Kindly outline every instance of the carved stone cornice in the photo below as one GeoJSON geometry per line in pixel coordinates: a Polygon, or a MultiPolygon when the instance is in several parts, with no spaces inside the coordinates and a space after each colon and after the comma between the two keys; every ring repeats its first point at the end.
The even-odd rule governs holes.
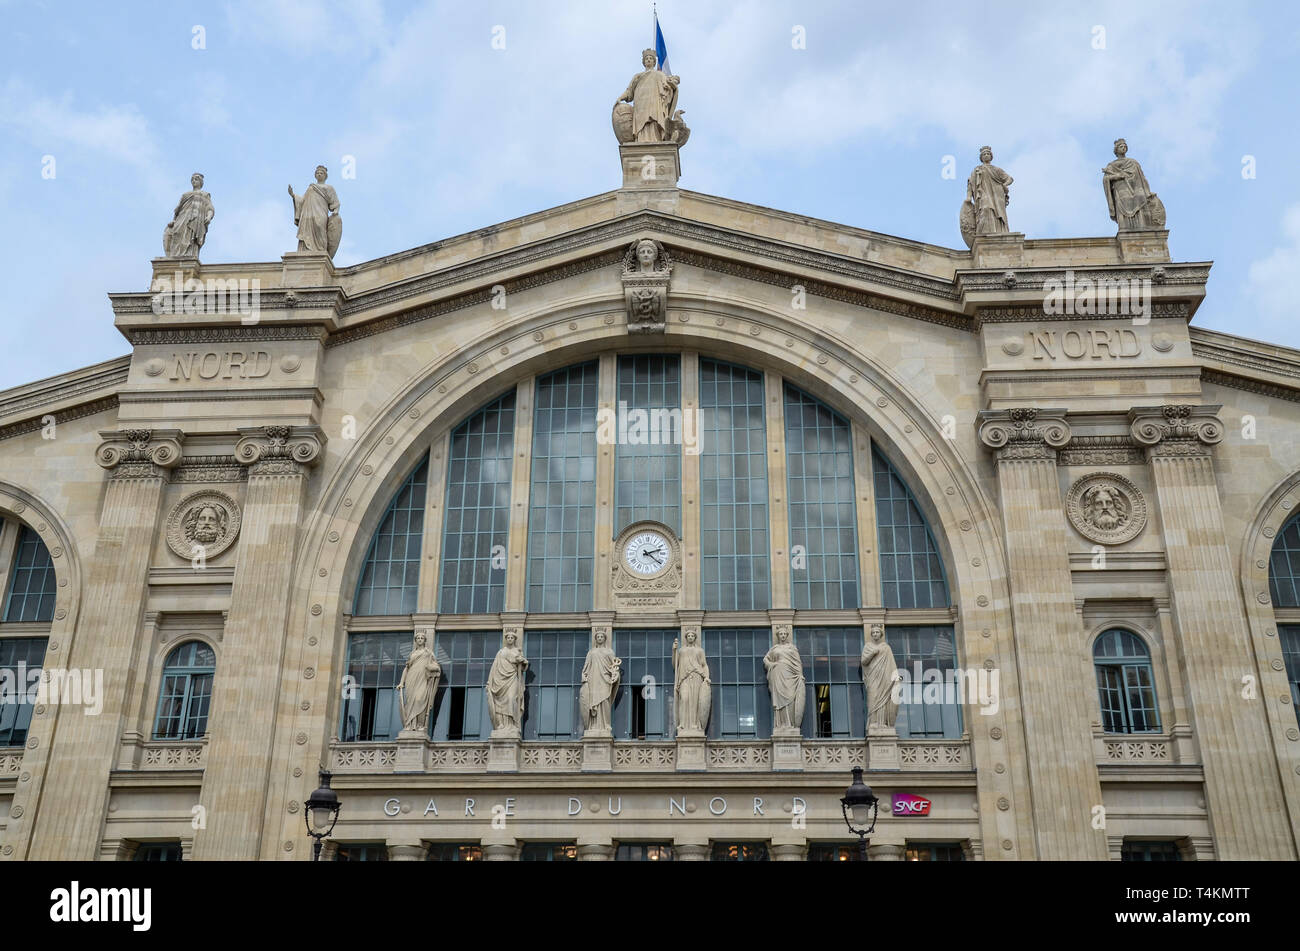
{"type": "Polygon", "coordinates": [[[241,436],[236,444],[234,456],[237,462],[248,467],[250,475],[297,475],[318,462],[324,442],[324,437],[319,427],[271,425],[259,427],[240,427],[241,436]]]}
{"type": "Polygon", "coordinates": [[[998,462],[1017,460],[1046,460],[1055,463],[1057,452],[1071,440],[1071,430],[1063,409],[1014,408],[1005,410],[983,411],[979,414],[979,438],[983,444],[994,451],[998,462]]]}
{"type": "Polygon", "coordinates": [[[1145,448],[1148,459],[1160,457],[1197,457],[1210,455],[1213,446],[1222,441],[1224,432],[1222,424],[1216,415],[1221,406],[1196,406],[1185,404],[1167,404],[1162,406],[1136,407],[1129,412],[1130,432],[1135,442],[1145,448]]]}
{"type": "Polygon", "coordinates": [[[120,431],[101,431],[102,442],[96,453],[96,463],[109,471],[111,479],[161,479],[166,477],[167,470],[179,464],[184,433],[178,429],[133,429],[120,431]]]}

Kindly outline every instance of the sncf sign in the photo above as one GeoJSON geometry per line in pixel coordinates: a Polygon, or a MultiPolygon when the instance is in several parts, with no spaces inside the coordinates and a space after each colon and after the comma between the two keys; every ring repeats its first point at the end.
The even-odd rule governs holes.
{"type": "Polygon", "coordinates": [[[892,798],[892,814],[897,817],[928,816],[930,811],[931,801],[923,797],[911,794],[896,794],[892,798]]]}

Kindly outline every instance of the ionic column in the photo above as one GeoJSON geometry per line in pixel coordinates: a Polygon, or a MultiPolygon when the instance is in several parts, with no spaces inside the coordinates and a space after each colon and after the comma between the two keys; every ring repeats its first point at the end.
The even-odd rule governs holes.
{"type": "MultiPolygon", "coordinates": [[[[160,507],[168,469],[180,462],[183,434],[178,430],[101,431],[103,439],[95,460],[108,471],[94,553],[90,560],[86,602],[66,667],[103,671],[104,695],[101,715],[85,716],[82,710],[70,707],[58,710],[57,751],[50,757],[29,858],[91,861],[99,856],[110,771],[114,766],[124,722],[125,704],[133,692],[137,672],[134,663],[148,589],[148,571],[159,526],[160,507]]],[[[32,739],[48,742],[52,737],[38,735],[34,727],[32,739]]]]}
{"type": "Polygon", "coordinates": [[[1069,441],[1070,429],[1061,410],[1013,409],[981,412],[979,434],[983,443],[995,452],[1008,567],[1016,658],[998,658],[999,663],[1018,668],[1037,858],[1047,860],[1107,859],[1105,833],[1093,828],[1094,808],[1103,805],[1091,734],[1090,685],[1079,680],[1078,624],[1069,565],[1066,526],[1056,462],[1057,450],[1069,441]]]}
{"type": "Polygon", "coordinates": [[[323,438],[316,427],[269,426],[243,429],[235,450],[236,460],[250,467],[242,528],[223,643],[222,667],[216,672],[209,724],[209,747],[201,800],[207,825],[195,834],[195,859],[256,860],[259,856],[263,825],[267,818],[267,793],[277,706],[284,675],[282,664],[306,472],[319,458],[323,438]]]}
{"type": "Polygon", "coordinates": [[[1207,809],[1220,860],[1296,859],[1264,704],[1275,699],[1248,693],[1248,684],[1258,684],[1258,674],[1232,559],[1228,549],[1211,447],[1223,439],[1223,428],[1216,416],[1218,406],[1137,407],[1130,412],[1131,435],[1146,448],[1164,535],[1179,666],[1186,681],[1187,697],[1203,765],[1207,809]]]}

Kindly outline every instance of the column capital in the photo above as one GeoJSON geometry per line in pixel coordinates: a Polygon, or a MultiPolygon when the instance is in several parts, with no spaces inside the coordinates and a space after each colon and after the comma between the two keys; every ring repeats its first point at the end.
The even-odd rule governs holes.
{"type": "Polygon", "coordinates": [[[180,429],[134,429],[119,431],[101,431],[102,442],[96,452],[96,461],[102,467],[110,471],[110,478],[119,479],[162,478],[167,470],[177,465],[181,458],[181,445],[185,437],[180,429]]]}
{"type": "Polygon", "coordinates": [[[304,468],[318,463],[325,439],[319,426],[293,426],[269,425],[257,427],[240,427],[234,455],[237,462],[250,467],[250,474],[285,475],[300,474],[304,468]]]}
{"type": "Polygon", "coordinates": [[[1212,447],[1222,441],[1224,434],[1223,426],[1217,415],[1222,405],[1165,404],[1160,406],[1133,407],[1129,414],[1131,436],[1136,443],[1145,448],[1148,459],[1156,457],[1208,456],[1212,447]]]}
{"type": "Polygon", "coordinates": [[[1072,434],[1064,409],[1011,408],[1004,410],[987,410],[979,413],[978,435],[983,444],[994,451],[999,462],[1010,460],[1040,460],[1055,461],[1056,451],[1068,443],[1072,434]]]}

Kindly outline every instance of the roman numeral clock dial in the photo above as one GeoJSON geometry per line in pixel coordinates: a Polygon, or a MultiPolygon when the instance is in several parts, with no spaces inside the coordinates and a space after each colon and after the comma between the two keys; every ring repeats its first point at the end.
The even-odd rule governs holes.
{"type": "Polygon", "coordinates": [[[658,532],[646,530],[635,534],[626,543],[623,550],[623,559],[628,569],[638,576],[647,577],[657,574],[667,566],[672,556],[672,550],[667,538],[658,532]]]}

